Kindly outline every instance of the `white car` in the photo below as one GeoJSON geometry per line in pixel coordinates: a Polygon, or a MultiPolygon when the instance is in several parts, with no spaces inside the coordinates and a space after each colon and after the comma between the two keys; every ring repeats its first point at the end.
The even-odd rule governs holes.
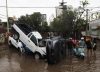
{"type": "Polygon", "coordinates": [[[17,48],[20,48],[20,51],[29,51],[33,53],[34,53],[34,58],[37,59],[41,58],[42,57],[46,56],[46,47],[45,43],[42,38],[41,34],[39,32],[35,31],[29,32],[26,36],[25,31],[24,33],[25,30],[28,30],[26,28],[28,27],[25,28],[25,26],[21,26],[24,27],[24,30],[23,32],[22,28],[21,30],[21,27],[20,27],[15,24],[12,26],[14,30],[12,38],[10,35],[8,40],[9,46],[11,44],[17,48]]]}
{"type": "Polygon", "coordinates": [[[13,46],[20,50],[21,54],[22,53],[25,51],[22,44],[19,40],[15,40],[15,36],[11,37],[10,35],[8,39],[8,44],[10,47],[13,46]]]}

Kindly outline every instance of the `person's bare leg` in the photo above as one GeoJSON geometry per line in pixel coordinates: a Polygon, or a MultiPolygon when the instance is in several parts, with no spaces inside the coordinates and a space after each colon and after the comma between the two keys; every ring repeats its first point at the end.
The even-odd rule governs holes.
{"type": "Polygon", "coordinates": [[[93,56],[96,60],[96,54],[94,49],[93,52],[93,56]]]}
{"type": "Polygon", "coordinates": [[[90,49],[90,57],[94,56],[93,55],[92,49],[90,49]]]}
{"type": "Polygon", "coordinates": [[[90,63],[90,49],[87,49],[87,63],[90,63]]]}
{"type": "Polygon", "coordinates": [[[89,57],[89,49],[87,49],[87,57],[89,57]]]}

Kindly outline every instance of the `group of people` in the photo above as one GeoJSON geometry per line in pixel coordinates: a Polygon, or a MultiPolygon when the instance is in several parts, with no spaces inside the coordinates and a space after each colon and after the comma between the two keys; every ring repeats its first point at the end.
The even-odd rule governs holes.
{"type": "Polygon", "coordinates": [[[80,38],[82,39],[78,40],[71,38],[69,38],[68,45],[68,50],[69,54],[73,54],[73,49],[77,55],[80,53],[84,56],[85,54],[84,53],[85,47],[87,51],[87,56],[91,57],[91,56],[95,55],[96,47],[97,47],[96,42],[96,38],[93,38],[89,36],[85,36],[87,37],[82,37],[80,38]]]}

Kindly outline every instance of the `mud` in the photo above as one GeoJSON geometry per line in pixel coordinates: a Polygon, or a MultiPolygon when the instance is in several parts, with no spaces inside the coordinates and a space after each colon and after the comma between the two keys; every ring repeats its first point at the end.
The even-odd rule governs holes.
{"type": "Polygon", "coordinates": [[[100,72],[100,47],[99,49],[100,45],[100,42],[98,42],[98,47],[96,52],[96,56],[92,56],[91,58],[85,57],[85,59],[83,60],[77,58],[73,56],[70,57],[70,56],[65,59],[59,63],[57,64],[52,65],[48,65],[46,61],[41,59],[42,60],[36,60],[34,59],[32,54],[28,55],[30,54],[22,54],[15,48],[14,47],[10,48],[6,44],[0,45],[0,72],[100,72]]]}

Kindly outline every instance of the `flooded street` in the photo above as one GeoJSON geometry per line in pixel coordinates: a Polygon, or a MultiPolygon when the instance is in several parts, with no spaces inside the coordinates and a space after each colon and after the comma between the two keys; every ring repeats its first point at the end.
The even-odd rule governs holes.
{"type": "Polygon", "coordinates": [[[98,47],[96,53],[96,57],[94,56],[91,58],[86,58],[86,56],[84,60],[78,59],[75,57],[68,57],[64,60],[61,62],[57,64],[52,65],[48,65],[46,61],[44,60],[34,60],[33,55],[29,55],[25,54],[21,55],[19,51],[15,48],[9,48],[8,45],[0,45],[0,72],[100,72],[100,47],[99,49],[100,45],[100,42],[98,42],[98,47]]]}

